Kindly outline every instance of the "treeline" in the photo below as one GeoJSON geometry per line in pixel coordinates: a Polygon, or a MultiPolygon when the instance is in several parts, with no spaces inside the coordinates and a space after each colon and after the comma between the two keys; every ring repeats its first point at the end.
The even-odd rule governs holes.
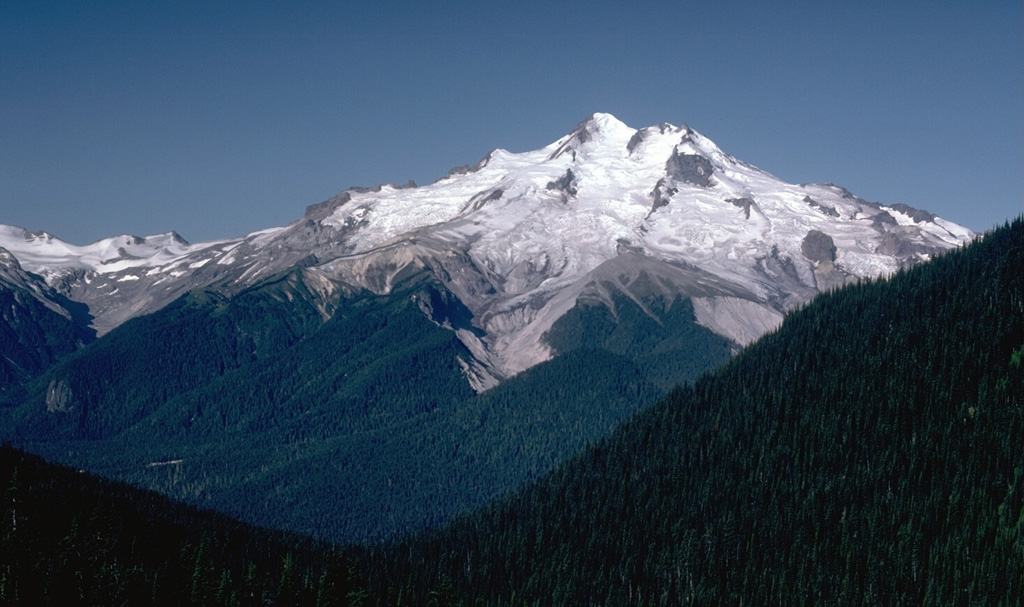
{"type": "Polygon", "coordinates": [[[357,605],[368,595],[343,551],[301,536],[249,527],[219,514],[195,510],[161,496],[48,463],[7,446],[0,446],[0,605],[53,606],[80,605],[297,605],[302,606],[357,605]]]}
{"type": "Polygon", "coordinates": [[[678,384],[691,382],[704,372],[725,363],[733,353],[734,344],[707,328],[697,324],[691,300],[677,294],[671,301],[658,292],[633,294],[644,303],[642,307],[613,284],[606,284],[612,309],[603,301],[588,303],[582,296],[574,308],[555,321],[545,336],[556,355],[582,348],[601,349],[628,358],[643,370],[646,378],[666,393],[678,384]]]}
{"type": "Polygon", "coordinates": [[[1024,591],[1024,224],[1019,220],[969,246],[887,280],[871,281],[826,295],[788,317],[780,329],[743,352],[728,365],[636,416],[608,438],[523,492],[434,532],[386,549],[370,549],[361,565],[379,604],[397,604],[400,592],[422,605],[443,593],[453,604],[522,605],[1019,605],[1024,591]]]}

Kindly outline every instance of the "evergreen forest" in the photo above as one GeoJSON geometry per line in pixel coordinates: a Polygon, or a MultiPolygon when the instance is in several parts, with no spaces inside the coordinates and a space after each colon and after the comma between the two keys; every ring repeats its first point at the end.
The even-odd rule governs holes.
{"type": "Polygon", "coordinates": [[[332,301],[309,289],[297,268],[233,295],[205,289],[189,293],[157,313],[132,320],[28,380],[0,394],[0,439],[53,461],[140,486],[259,525],[292,530],[335,542],[381,542],[440,524],[520,488],[607,434],[620,422],[664,395],[670,387],[730,358],[732,344],[696,323],[689,300],[645,302],[647,308],[663,312],[657,321],[624,295],[615,299],[616,319],[605,307],[582,306],[554,324],[551,337],[560,354],[478,395],[467,382],[464,364],[472,357],[451,328],[472,332],[471,313],[437,281],[423,273],[411,273],[386,296],[351,288],[332,301]],[[586,341],[567,337],[586,332],[586,341]]]}
{"type": "Polygon", "coordinates": [[[55,465],[5,445],[0,448],[0,605],[53,606],[86,605],[227,605],[232,606],[291,605],[302,606],[353,605],[367,595],[343,550],[303,536],[249,526],[212,511],[200,511],[152,492],[101,479],[78,470],[55,465]]]}
{"type": "Polygon", "coordinates": [[[385,548],[368,549],[364,566],[371,592],[384,604],[399,604],[412,594],[421,605],[440,595],[459,605],[1019,605],[1024,593],[1024,221],[1018,220],[978,242],[887,279],[850,286],[822,296],[787,318],[781,328],[748,348],[721,369],[683,387],[622,425],[614,434],[517,495],[466,516],[446,528],[385,548]]]}
{"type": "MultiPolygon", "coordinates": [[[[251,528],[217,514],[190,510],[164,498],[46,463],[8,447],[0,451],[0,538],[0,601],[12,604],[289,604],[330,605],[1020,605],[1024,587],[1024,222],[1019,219],[958,250],[883,280],[867,281],[825,294],[787,317],[783,325],[717,369],[676,388],[526,487],[435,529],[381,543],[334,546],[297,536],[251,528]]],[[[593,344],[583,343],[565,363],[586,378],[593,344]]],[[[601,411],[606,391],[597,389],[585,410],[601,411]]],[[[459,419],[469,428],[483,411],[468,408],[459,419]]],[[[625,399],[654,389],[637,385],[623,393],[625,399]]],[[[602,350],[610,366],[619,354],[602,350]]]]}

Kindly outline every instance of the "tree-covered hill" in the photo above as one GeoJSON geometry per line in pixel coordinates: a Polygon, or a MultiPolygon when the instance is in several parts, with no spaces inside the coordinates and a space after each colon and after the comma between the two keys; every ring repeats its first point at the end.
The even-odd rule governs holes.
{"type": "Polygon", "coordinates": [[[136,318],[30,380],[0,395],[0,438],[50,459],[144,487],[257,524],[307,533],[334,541],[383,541],[443,523],[456,514],[482,506],[542,475],[666,393],[664,389],[730,357],[730,342],[697,325],[689,300],[647,302],[646,308],[663,311],[658,321],[625,296],[616,302],[617,324],[602,307],[579,309],[551,331],[561,354],[478,395],[465,378],[465,364],[473,357],[451,328],[470,331],[469,312],[435,280],[423,273],[411,273],[386,296],[341,285],[329,299],[306,283],[300,270],[291,270],[232,296],[215,291],[194,291],[152,315],[136,318]]]}
{"type": "Polygon", "coordinates": [[[446,596],[452,604],[525,605],[1017,605],[1024,594],[1024,221],[1018,220],[975,243],[887,280],[868,282],[829,293],[789,316],[781,328],[750,347],[722,369],[672,393],[666,400],[636,416],[608,438],[524,491],[443,529],[387,549],[367,552],[363,566],[373,592],[386,605],[414,595],[413,605],[446,596]]]}
{"type": "Polygon", "coordinates": [[[53,606],[80,605],[258,605],[307,606],[349,605],[367,595],[344,553],[336,548],[301,536],[255,528],[209,511],[199,511],[158,495],[50,463],[7,446],[0,446],[0,605],[53,606]]]}

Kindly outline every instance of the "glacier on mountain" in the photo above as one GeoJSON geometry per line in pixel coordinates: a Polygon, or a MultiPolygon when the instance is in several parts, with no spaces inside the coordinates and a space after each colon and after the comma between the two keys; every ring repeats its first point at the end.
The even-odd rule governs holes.
{"type": "Polygon", "coordinates": [[[413,269],[431,273],[472,312],[474,331],[453,328],[475,359],[463,362],[466,376],[480,390],[551,357],[544,334],[583,297],[611,302],[610,287],[642,304],[637,284],[660,292],[670,301],[676,294],[692,299],[697,322],[743,346],[779,324],[784,313],[820,292],[852,280],[888,274],[972,239],[972,231],[906,205],[870,203],[832,184],[790,184],[730,156],[692,128],[665,124],[636,130],[607,114],[595,114],[549,146],[522,154],[496,149],[475,165],[456,169],[430,185],[352,189],[307,209],[304,217],[288,226],[256,232],[245,237],[191,245],[173,233],[143,238],[120,236],[81,247],[8,226],[0,226],[0,245],[65,296],[88,305],[100,334],[135,316],[156,310],[192,288],[213,288],[230,293],[292,268],[301,268],[304,279],[329,298],[339,284],[384,293],[413,269]]]}

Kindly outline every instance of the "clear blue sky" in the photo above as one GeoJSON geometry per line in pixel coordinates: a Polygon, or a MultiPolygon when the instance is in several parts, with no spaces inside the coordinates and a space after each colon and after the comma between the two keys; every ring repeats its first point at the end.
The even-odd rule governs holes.
{"type": "Polygon", "coordinates": [[[306,207],[351,186],[393,182],[431,183],[456,165],[473,163],[496,146],[517,152],[539,148],[557,139],[594,111],[609,112],[633,127],[686,122],[736,157],[792,182],[832,181],[869,200],[912,205],[981,231],[1024,212],[1024,8],[1020,0],[993,1],[719,2],[360,2],[158,1],[148,2],[0,2],[0,222],[49,232],[78,245],[121,233],[144,235],[175,230],[191,242],[234,236],[298,220],[306,207]]]}

